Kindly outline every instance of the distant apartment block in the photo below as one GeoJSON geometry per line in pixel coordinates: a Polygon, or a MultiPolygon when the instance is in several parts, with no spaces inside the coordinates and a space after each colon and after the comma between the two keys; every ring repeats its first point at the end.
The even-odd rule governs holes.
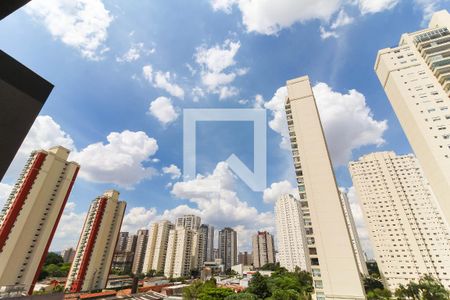
{"type": "Polygon", "coordinates": [[[405,285],[411,281],[416,281],[425,274],[430,274],[441,281],[448,290],[450,286],[450,235],[434,196],[417,160],[413,155],[397,155],[393,152],[379,152],[362,156],[358,161],[351,162],[349,167],[368,228],[376,259],[382,275],[389,289],[393,291],[401,284],[405,285]]]}
{"type": "Polygon", "coordinates": [[[260,268],[269,263],[274,264],[275,262],[275,255],[274,240],[272,235],[266,231],[262,231],[254,235],[252,239],[253,257],[253,266],[256,268],[260,268]]]}
{"type": "Polygon", "coordinates": [[[132,268],[132,273],[135,274],[139,274],[143,273],[143,267],[145,256],[145,252],[146,252],[149,234],[149,230],[143,229],[137,231],[136,248],[135,247],[134,258],[132,268]]]}
{"type": "Polygon", "coordinates": [[[201,222],[201,218],[197,216],[193,215],[185,215],[176,219],[176,227],[182,227],[187,229],[196,231],[200,228],[201,222]]]}
{"type": "Polygon", "coordinates": [[[80,166],[73,162],[68,162],[69,150],[62,147],[54,147],[47,151],[41,150],[32,152],[0,214],[0,286],[5,292],[9,289],[20,289],[31,293],[44,263],[49,248],[78,172],[80,166]]]}
{"type": "Polygon", "coordinates": [[[119,192],[112,190],[108,190],[102,195],[96,198],[92,203],[87,214],[80,238],[77,248],[75,257],[68,275],[66,286],[66,290],[74,293],[83,291],[98,290],[105,288],[110,270],[114,253],[119,235],[121,224],[123,219],[126,206],[126,202],[119,200],[119,192]]]}
{"type": "Polygon", "coordinates": [[[164,269],[164,275],[167,277],[173,277],[173,278],[189,276],[192,270],[197,269],[198,263],[198,232],[182,227],[178,227],[169,231],[169,234],[167,251],[164,269]]]}
{"type": "Polygon", "coordinates": [[[231,228],[227,227],[219,231],[218,242],[219,258],[222,259],[222,262],[226,270],[230,270],[232,266],[237,264],[237,232],[231,228]]]}
{"type": "Polygon", "coordinates": [[[126,251],[127,244],[128,240],[129,234],[128,232],[120,232],[119,235],[118,241],[116,247],[116,252],[121,252],[126,251]]]}
{"type": "Polygon", "coordinates": [[[62,251],[61,255],[63,259],[64,263],[72,263],[73,260],[75,255],[75,249],[71,247],[70,247],[62,251]]]}
{"type": "Polygon", "coordinates": [[[365,295],[344,214],[341,205],[340,198],[322,127],[313,92],[308,77],[306,76],[287,81],[287,88],[288,94],[285,105],[286,114],[295,169],[306,236],[306,269],[312,273],[315,290],[315,296],[316,300],[335,299],[365,299],[365,295]]]}
{"type": "Polygon", "coordinates": [[[375,66],[375,71],[398,118],[412,148],[422,167],[425,174],[429,181],[448,224],[450,223],[450,99],[450,14],[445,10],[434,13],[427,28],[411,33],[402,34],[398,47],[383,49],[378,52],[375,66]]]}
{"type": "Polygon", "coordinates": [[[202,264],[206,261],[213,261],[214,259],[213,255],[214,243],[214,226],[209,225],[205,224],[202,224],[199,229],[199,233],[202,237],[202,241],[200,245],[200,251],[201,255],[199,263],[202,264]]]}
{"type": "Polygon", "coordinates": [[[241,264],[247,266],[253,265],[253,259],[252,255],[253,254],[246,251],[244,252],[239,252],[238,257],[238,264],[241,264]]]}
{"type": "Polygon", "coordinates": [[[301,202],[289,194],[284,194],[276,201],[275,208],[275,214],[277,235],[278,247],[278,254],[280,266],[283,267],[292,272],[298,267],[303,270],[306,270],[305,252],[304,248],[306,243],[304,227],[304,222],[302,214],[301,202]]]}
{"type": "Polygon", "coordinates": [[[168,249],[168,242],[170,230],[174,229],[174,225],[170,221],[164,220],[157,223],[153,223],[150,228],[149,235],[145,257],[143,267],[144,274],[153,270],[158,273],[160,272],[164,272],[166,256],[168,249]]]}

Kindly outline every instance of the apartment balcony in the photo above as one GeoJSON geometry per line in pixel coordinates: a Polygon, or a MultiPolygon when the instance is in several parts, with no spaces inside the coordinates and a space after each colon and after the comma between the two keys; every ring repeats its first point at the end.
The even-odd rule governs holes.
{"type": "Polygon", "coordinates": [[[418,49],[422,56],[424,56],[438,52],[450,46],[450,36],[445,36],[438,38],[430,42],[424,43],[424,45],[418,47],[418,49]]]}

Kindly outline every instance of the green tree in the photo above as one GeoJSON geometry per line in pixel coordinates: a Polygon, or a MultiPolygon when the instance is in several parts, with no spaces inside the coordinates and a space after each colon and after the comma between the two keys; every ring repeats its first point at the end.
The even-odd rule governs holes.
{"type": "Polygon", "coordinates": [[[231,295],[235,293],[231,289],[227,288],[215,287],[204,287],[200,293],[198,297],[199,300],[222,300],[231,295]]]}
{"type": "Polygon", "coordinates": [[[367,293],[370,291],[377,289],[384,289],[384,286],[382,282],[377,278],[370,276],[366,276],[363,280],[366,293],[367,293]]]}
{"type": "Polygon", "coordinates": [[[246,291],[255,295],[259,298],[263,299],[267,298],[271,296],[271,292],[268,285],[268,279],[260,274],[261,273],[257,272],[253,276],[249,284],[249,286],[246,291]]]}
{"type": "Polygon", "coordinates": [[[395,291],[395,296],[400,300],[410,299],[417,300],[446,300],[450,299],[450,292],[446,290],[444,286],[436,279],[430,275],[426,275],[421,278],[418,283],[412,281],[405,286],[400,284],[399,288],[395,291]]]}
{"type": "Polygon", "coordinates": [[[300,299],[300,295],[296,290],[290,289],[286,290],[282,289],[277,289],[272,291],[272,296],[269,298],[267,299],[274,300],[296,300],[300,299]]]}
{"type": "Polygon", "coordinates": [[[253,294],[246,292],[243,292],[239,293],[235,293],[226,297],[224,300],[258,300],[257,296],[253,294]]]}
{"type": "Polygon", "coordinates": [[[387,300],[392,299],[392,295],[390,291],[385,289],[376,288],[367,292],[367,299],[370,300],[387,300]]]}
{"type": "Polygon", "coordinates": [[[43,266],[53,264],[57,265],[65,263],[64,262],[62,256],[58,254],[53,252],[49,252],[47,255],[46,259],[43,266]]]}

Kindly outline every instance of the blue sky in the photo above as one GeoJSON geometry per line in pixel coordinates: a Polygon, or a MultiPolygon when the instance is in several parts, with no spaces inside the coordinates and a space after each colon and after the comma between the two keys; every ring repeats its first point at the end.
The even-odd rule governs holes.
{"type": "Polygon", "coordinates": [[[402,33],[414,31],[426,26],[431,12],[449,7],[449,1],[407,0],[285,0],[281,1],[229,0],[172,1],[34,0],[24,8],[3,20],[0,25],[0,44],[2,49],[54,84],[54,89],[14,162],[0,186],[0,202],[4,200],[30,150],[61,144],[73,150],[71,158],[79,162],[82,168],[52,246],[53,251],[75,245],[90,201],[107,189],[116,188],[128,205],[123,229],[133,231],[161,219],[173,219],[182,213],[195,213],[218,228],[228,225],[238,229],[240,250],[247,250],[250,245],[250,235],[261,228],[274,232],[273,202],[280,193],[292,191],[295,183],[290,152],[282,137],[285,132],[282,102],[285,94],[285,80],[308,74],[312,82],[331,151],[339,185],[348,189],[364,246],[371,253],[347,168],[348,161],[370,151],[393,150],[401,154],[412,151],[372,69],[378,49],[396,45],[402,33]],[[183,165],[183,108],[267,108],[267,190],[254,193],[223,163],[233,152],[252,169],[253,159],[253,128],[251,122],[200,122],[197,127],[197,169],[200,177],[184,183],[179,175],[183,165]],[[221,182],[221,190],[213,193],[207,188],[213,180],[221,182]]]}

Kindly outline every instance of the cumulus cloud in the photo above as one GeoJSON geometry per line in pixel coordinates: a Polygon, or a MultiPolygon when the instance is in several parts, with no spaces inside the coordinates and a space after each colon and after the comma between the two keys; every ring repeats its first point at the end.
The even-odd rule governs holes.
{"type": "Polygon", "coordinates": [[[122,56],[116,57],[116,61],[119,62],[130,62],[138,60],[142,55],[147,55],[151,54],[155,52],[155,48],[147,49],[145,48],[144,43],[133,43],[126,53],[125,52],[122,56]]]}
{"type": "Polygon", "coordinates": [[[76,203],[72,202],[68,202],[66,206],[58,226],[53,240],[50,248],[54,251],[58,251],[63,250],[69,247],[76,247],[79,239],[86,215],[86,212],[79,213],[75,212],[76,203]]]}
{"type": "Polygon", "coordinates": [[[229,85],[239,76],[245,75],[248,71],[248,69],[242,68],[232,68],[236,64],[235,57],[240,47],[240,42],[227,39],[222,45],[217,45],[210,47],[203,45],[196,49],[195,58],[197,63],[201,69],[200,73],[202,82],[208,92],[218,94],[221,100],[237,95],[239,91],[237,88],[229,85]]]}
{"type": "Polygon", "coordinates": [[[291,194],[295,196],[298,194],[297,189],[294,187],[292,185],[289,181],[285,180],[284,181],[276,182],[272,183],[270,187],[266,188],[263,193],[263,198],[264,202],[269,203],[275,203],[278,199],[281,196],[285,194],[291,194]]]}
{"type": "Polygon", "coordinates": [[[182,87],[177,84],[173,82],[177,76],[170,72],[154,71],[152,65],[147,65],[142,68],[144,78],[151,83],[154,87],[162,89],[169,93],[171,95],[178,98],[183,99],[185,93],[182,87]]]}
{"type": "Polygon", "coordinates": [[[78,50],[84,58],[94,60],[98,60],[102,58],[102,53],[108,50],[104,45],[108,34],[108,28],[113,19],[113,17],[105,7],[101,0],[36,0],[31,2],[24,8],[25,12],[44,24],[44,25],[53,37],[59,39],[65,44],[78,50]]]}
{"type": "Polygon", "coordinates": [[[340,10],[338,15],[331,25],[330,28],[332,29],[336,29],[343,26],[353,23],[354,19],[355,18],[351,17],[342,9],[343,10],[340,10]]]}
{"type": "Polygon", "coordinates": [[[358,4],[360,10],[362,14],[371,14],[380,12],[391,9],[397,5],[400,1],[401,0],[359,0],[358,4]]]}
{"type": "Polygon", "coordinates": [[[265,0],[211,0],[211,5],[214,10],[220,10],[230,14],[234,5],[240,10],[242,17],[242,21],[248,32],[255,32],[260,34],[271,35],[276,34],[281,30],[289,27],[298,22],[304,22],[316,19],[324,21],[328,21],[334,13],[339,10],[343,2],[342,0],[281,0],[277,1],[265,0]]]}
{"type": "MultiPolygon", "coordinates": [[[[380,145],[384,143],[383,135],[387,128],[387,121],[378,121],[373,118],[373,114],[366,103],[364,95],[353,89],[344,94],[332,90],[332,88],[325,83],[318,83],[313,88],[314,93],[324,129],[332,160],[335,166],[340,166],[345,165],[350,159],[353,150],[368,145],[380,145]]],[[[265,103],[265,108],[271,111],[272,118],[269,122],[269,127],[281,135],[282,139],[280,146],[285,149],[289,149],[289,137],[284,109],[284,103],[287,92],[285,87],[281,87],[276,92],[271,100],[265,103]]]]}
{"type": "Polygon", "coordinates": [[[2,208],[10,194],[13,186],[5,183],[1,183],[0,181],[0,208],[2,208]]]}
{"type": "Polygon", "coordinates": [[[153,208],[147,209],[144,207],[133,207],[128,211],[124,217],[122,226],[121,231],[125,231],[127,232],[134,233],[140,229],[149,228],[151,223],[154,222],[156,215],[156,209],[153,208]]]}
{"type": "Polygon", "coordinates": [[[104,183],[113,183],[126,188],[130,188],[134,185],[145,179],[151,178],[156,172],[154,168],[143,165],[149,158],[155,154],[158,149],[157,141],[141,131],[135,132],[126,130],[120,133],[118,132],[113,132],[108,135],[106,144],[99,142],[94,144],[90,144],[79,152],[73,154],[71,158],[81,164],[80,177],[90,181],[104,183]]]}
{"type": "Polygon", "coordinates": [[[168,174],[171,175],[171,179],[177,179],[181,177],[181,171],[176,165],[172,164],[171,165],[167,167],[163,167],[162,170],[164,174],[168,174]]]}
{"type": "Polygon", "coordinates": [[[170,98],[164,97],[159,97],[155,99],[155,100],[150,103],[149,109],[149,113],[156,118],[164,125],[166,125],[173,122],[177,119],[179,115],[175,109],[170,98]]]}
{"type": "Polygon", "coordinates": [[[332,38],[330,37],[338,38],[339,36],[336,31],[328,31],[322,26],[320,26],[320,35],[321,39],[326,40],[324,39],[332,38]]]}

